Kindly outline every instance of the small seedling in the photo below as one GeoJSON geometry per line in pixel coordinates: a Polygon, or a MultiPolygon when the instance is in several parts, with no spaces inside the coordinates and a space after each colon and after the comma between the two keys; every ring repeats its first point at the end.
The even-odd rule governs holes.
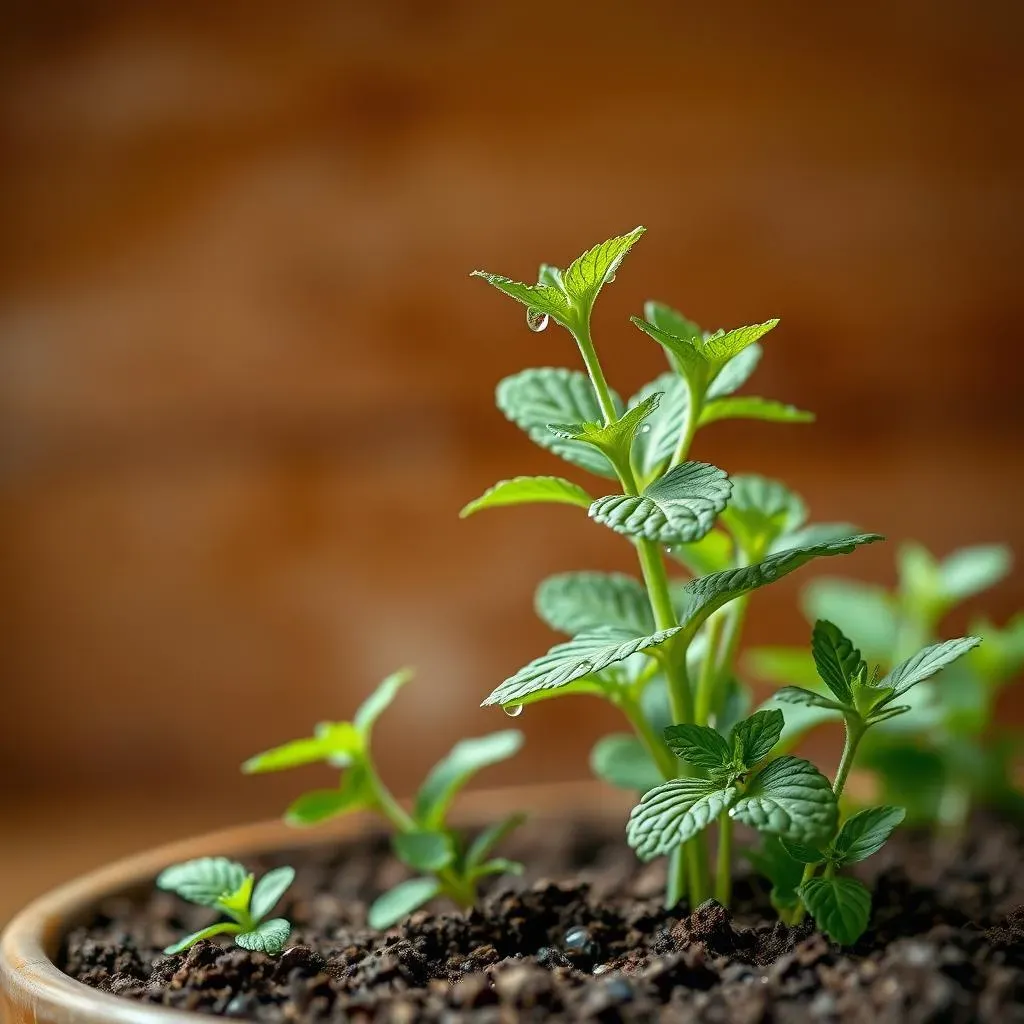
{"type": "Polygon", "coordinates": [[[271,870],[255,884],[255,877],[240,864],[222,857],[206,857],[188,861],[165,869],[156,880],[158,888],[175,893],[187,901],[197,905],[214,908],[232,920],[216,923],[189,935],[165,949],[165,954],[171,955],[185,951],[198,941],[222,934],[232,935],[236,944],[244,949],[275,955],[281,951],[291,930],[291,924],[284,918],[264,919],[279,901],[294,880],[295,870],[286,866],[271,870]]]}
{"type": "MultiPolygon", "coordinates": [[[[623,401],[606,380],[590,329],[594,303],[645,230],[641,227],[592,248],[564,269],[542,264],[535,285],[480,271],[474,274],[526,307],[527,327],[541,332],[554,322],[573,337],[587,372],[547,367],[522,371],[497,385],[497,405],[538,445],[600,479],[597,493],[561,476],[516,477],[501,481],[464,507],[463,517],[494,507],[543,502],[585,509],[589,518],[625,538],[635,550],[642,578],[590,572],[565,573],[543,582],[535,595],[537,612],[551,627],[571,637],[507,678],[483,701],[517,715],[527,704],[578,693],[603,697],[619,709],[635,733],[604,738],[590,760],[600,777],[645,794],[629,820],[628,839],[642,856],[671,855],[666,904],[673,907],[685,894],[694,906],[712,893],[704,831],[715,821],[720,828],[715,892],[726,903],[731,891],[732,822],[739,820],[766,834],[767,846],[752,855],[774,882],[776,906],[791,918],[809,908],[820,925],[839,941],[851,941],[867,911],[858,884],[834,874],[870,845],[856,840],[868,823],[852,818],[839,829],[838,800],[864,731],[905,711],[893,701],[976,643],[972,637],[920,653],[882,679],[871,678],[848,650],[823,679],[833,695],[790,693],[789,700],[824,701],[847,718],[847,748],[833,784],[808,762],[786,753],[783,711],[766,709],[746,718],[751,693],[737,678],[736,661],[750,595],[816,559],[845,554],[883,538],[840,523],[808,524],[803,501],[781,483],[754,475],[730,475],[712,464],[687,459],[698,430],[721,420],[740,418],[783,423],[808,423],[814,416],[779,401],[735,394],[757,369],[762,343],[778,320],[710,333],[663,303],[650,302],[632,323],[664,350],[670,369],[623,401]],[[811,851],[826,867],[824,877],[792,856],[790,850],[811,851]],[[669,580],[666,555],[689,571],[689,580],[669,580]]],[[[877,818],[894,826],[898,809],[874,809],[877,818]]]]}
{"type": "Polygon", "coordinates": [[[493,825],[469,843],[447,824],[448,811],[459,790],[480,770],[514,756],[522,746],[522,732],[505,730],[461,741],[432,769],[418,791],[410,814],[379,778],[372,752],[372,732],[375,722],[413,675],[407,669],[388,676],[357,710],[351,721],[319,723],[311,737],[296,740],[252,757],[242,767],[246,773],[272,772],[322,762],[344,770],[338,787],[314,790],[299,797],[285,812],[285,821],[294,826],[312,826],[346,813],[365,809],[380,813],[394,830],[392,845],[397,858],[420,875],[403,882],[376,899],[369,909],[369,925],[378,929],[388,928],[438,896],[445,896],[464,909],[473,905],[480,880],[488,876],[521,873],[522,865],[491,853],[525,818],[517,813],[493,825]]]}

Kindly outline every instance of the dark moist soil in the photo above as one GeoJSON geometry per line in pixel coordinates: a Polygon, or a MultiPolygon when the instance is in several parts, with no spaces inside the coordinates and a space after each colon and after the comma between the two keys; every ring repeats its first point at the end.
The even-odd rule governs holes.
{"type": "Polygon", "coordinates": [[[818,1021],[874,1024],[932,1022],[1024,1022],[1024,834],[1016,827],[988,819],[976,821],[962,841],[939,841],[904,833],[862,867],[875,892],[871,927],[854,949],[840,950],[806,924],[790,929],[774,921],[763,884],[740,869],[732,915],[714,902],[666,913],[658,904],[664,866],[638,864],[617,831],[568,823],[529,825],[506,850],[532,866],[524,879],[498,881],[471,914],[454,913],[441,903],[384,935],[365,928],[366,901],[404,877],[382,838],[250,863],[257,871],[288,861],[298,869],[297,881],[278,910],[295,924],[287,949],[276,959],[204,940],[186,954],[165,957],[160,948],[212,920],[212,914],[159,891],[108,900],[91,924],[69,934],[60,962],[69,974],[95,988],[146,1003],[258,1021],[499,1022],[557,1020],[714,1022],[748,1024],[818,1021]]]}

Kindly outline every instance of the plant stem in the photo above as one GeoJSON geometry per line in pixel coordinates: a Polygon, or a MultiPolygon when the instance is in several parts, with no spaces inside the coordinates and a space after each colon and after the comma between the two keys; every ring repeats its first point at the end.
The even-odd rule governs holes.
{"type": "Polygon", "coordinates": [[[718,661],[718,649],[724,621],[722,615],[717,612],[711,616],[707,626],[707,647],[697,684],[694,720],[698,725],[708,724],[711,714],[714,709],[717,684],[720,675],[718,661]]]}
{"type": "Polygon", "coordinates": [[[613,423],[618,417],[612,397],[592,340],[589,321],[573,332],[592,383],[606,425],[613,423]]]}
{"type": "Polygon", "coordinates": [[[703,403],[703,395],[697,393],[697,388],[685,377],[688,399],[684,426],[674,453],[669,465],[670,469],[680,464],[685,460],[697,430],[703,403]]]}
{"type": "Polygon", "coordinates": [[[631,698],[620,698],[617,703],[648,752],[664,779],[669,780],[677,776],[676,759],[657,735],[637,702],[631,698]]]}
{"type": "Polygon", "coordinates": [[[733,822],[726,810],[719,815],[719,834],[716,869],[715,898],[724,906],[729,907],[731,900],[732,891],[731,872],[733,822]]]}

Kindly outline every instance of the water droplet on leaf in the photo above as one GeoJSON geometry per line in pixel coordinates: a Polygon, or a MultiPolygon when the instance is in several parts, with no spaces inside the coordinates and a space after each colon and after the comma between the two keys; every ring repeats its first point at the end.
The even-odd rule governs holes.
{"type": "Polygon", "coordinates": [[[613,270],[606,275],[605,279],[605,283],[610,284],[614,282],[616,278],[616,274],[613,270]]]}
{"type": "Polygon", "coordinates": [[[549,323],[549,315],[533,308],[527,310],[527,324],[530,330],[538,333],[544,331],[547,327],[549,323]]]}
{"type": "Polygon", "coordinates": [[[523,704],[507,704],[509,705],[504,705],[502,709],[507,716],[512,717],[517,717],[521,715],[523,711],[523,704]]]}

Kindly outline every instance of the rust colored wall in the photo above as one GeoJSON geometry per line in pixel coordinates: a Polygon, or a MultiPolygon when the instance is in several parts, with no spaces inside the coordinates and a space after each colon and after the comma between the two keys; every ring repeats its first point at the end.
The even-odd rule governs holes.
{"type": "MultiPolygon", "coordinates": [[[[660,354],[625,322],[647,297],[663,297],[710,326],[780,317],[756,390],[818,411],[816,427],[725,425],[708,431],[695,452],[733,470],[780,474],[805,495],[818,518],[848,518],[898,540],[915,534],[942,552],[959,543],[1006,539],[1021,553],[1019,356],[1024,215],[1019,4],[994,3],[826,5],[588,4],[582,26],[568,4],[151,3],[10,4],[0,36],[3,240],[0,244],[0,458],[4,691],[0,767],[6,780],[32,775],[45,796],[131,785],[160,800],[201,786],[206,802],[231,798],[230,815],[273,812],[305,779],[242,780],[235,767],[246,754],[349,711],[385,671],[412,662],[421,676],[381,727],[387,773],[403,789],[457,736],[502,726],[504,718],[475,709],[482,695],[552,639],[529,611],[533,585],[548,572],[577,567],[631,567],[628,547],[567,511],[536,509],[458,521],[458,507],[499,477],[556,468],[491,407],[494,382],[524,365],[576,364],[564,333],[528,334],[519,312],[466,274],[477,265],[520,276],[642,221],[651,229],[601,300],[595,326],[611,379],[627,392],[660,369],[660,354]]],[[[533,780],[580,775],[589,742],[615,719],[597,704],[562,702],[524,715],[530,746],[517,775],[533,780]]],[[[757,600],[752,639],[801,640],[795,578],[757,600]]],[[[847,562],[850,573],[889,580],[892,552],[871,548],[847,562]]],[[[997,618],[1023,603],[1019,575],[991,598],[997,618]]]]}

